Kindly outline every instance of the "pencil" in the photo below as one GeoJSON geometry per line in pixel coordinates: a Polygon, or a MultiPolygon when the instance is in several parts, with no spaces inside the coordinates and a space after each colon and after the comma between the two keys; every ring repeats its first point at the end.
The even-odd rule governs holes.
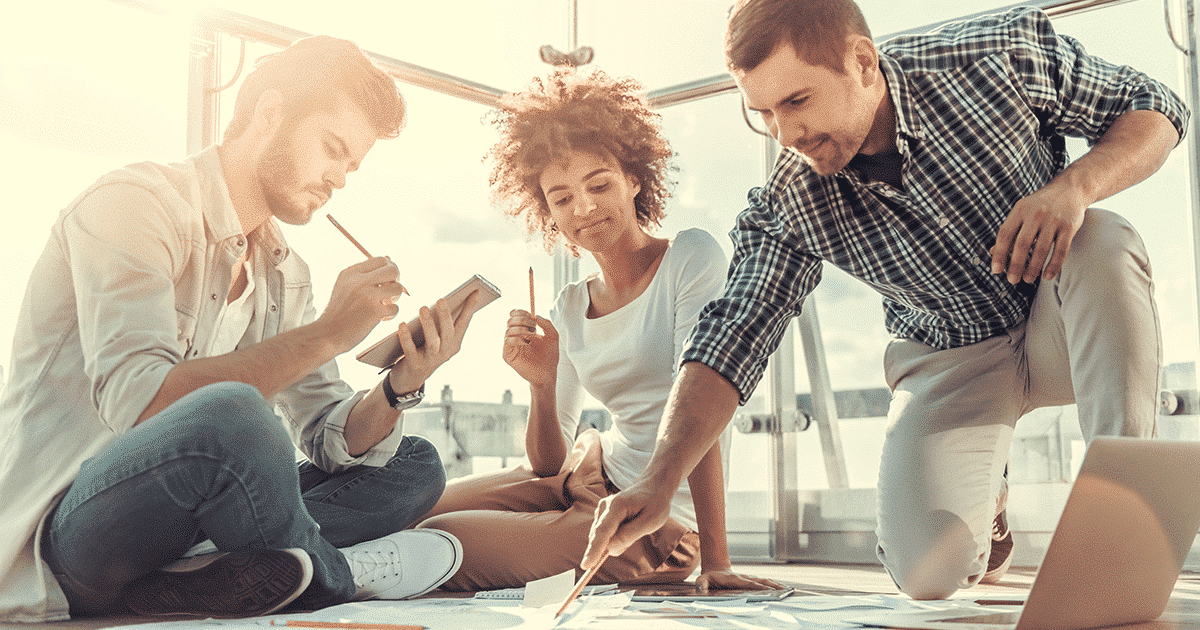
{"type": "Polygon", "coordinates": [[[531,317],[536,318],[535,312],[534,281],[534,273],[531,266],[529,269],[529,288],[530,310],[531,317]]]}
{"type": "Polygon", "coordinates": [[[327,217],[332,224],[354,245],[368,258],[372,258],[372,255],[344,228],[333,218],[331,214],[327,214],[327,217]]]}
{"type": "Polygon", "coordinates": [[[270,626],[281,626],[311,628],[349,629],[364,630],[426,630],[426,626],[352,622],[329,622],[294,620],[271,620],[270,626]]]}
{"type": "Polygon", "coordinates": [[[585,586],[594,576],[603,562],[601,561],[588,570],[584,574],[575,585],[572,590],[565,599],[561,606],[555,614],[555,617],[560,616],[567,608],[580,594],[585,586]]]}
{"type": "MultiPolygon", "coordinates": [[[[326,214],[328,220],[354,245],[369,259],[373,257],[365,247],[361,244],[343,227],[333,218],[331,214],[326,214]]],[[[409,295],[408,291],[402,284],[400,288],[402,294],[409,295]]]]}

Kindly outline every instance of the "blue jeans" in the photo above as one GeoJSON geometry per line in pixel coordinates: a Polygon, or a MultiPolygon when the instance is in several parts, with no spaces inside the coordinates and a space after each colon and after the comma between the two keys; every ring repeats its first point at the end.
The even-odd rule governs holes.
{"type": "Polygon", "coordinates": [[[445,473],[435,448],[421,437],[405,437],[395,456],[383,467],[356,466],[331,475],[306,462],[296,466],[294,448],[273,409],[251,385],[227,382],[207,386],[189,394],[149,420],[119,436],[81,466],[79,474],[51,516],[43,537],[42,552],[66,595],[73,615],[98,614],[120,609],[120,593],[126,584],[175,560],[197,542],[209,538],[220,550],[304,548],[315,568],[312,584],[293,606],[310,610],[349,601],[356,592],[350,570],[339,548],[402,530],[434,506],[445,486],[445,473]]]}

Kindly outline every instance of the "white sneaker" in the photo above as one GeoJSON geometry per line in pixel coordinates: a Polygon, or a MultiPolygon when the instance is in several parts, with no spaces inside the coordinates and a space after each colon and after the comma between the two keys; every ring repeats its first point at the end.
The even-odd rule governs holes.
{"type": "Polygon", "coordinates": [[[418,596],[433,590],[452,577],[461,565],[463,554],[460,542],[451,534],[434,528],[402,531],[341,550],[349,563],[357,590],[354,601],[372,599],[395,600],[418,596]]]}

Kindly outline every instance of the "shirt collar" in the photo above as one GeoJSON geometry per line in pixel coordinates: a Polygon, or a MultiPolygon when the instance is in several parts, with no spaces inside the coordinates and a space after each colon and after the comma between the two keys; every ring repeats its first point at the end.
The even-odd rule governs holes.
{"type": "Polygon", "coordinates": [[[898,61],[881,51],[879,54],[880,64],[896,112],[897,124],[897,147],[901,145],[899,138],[905,137],[917,140],[923,139],[923,131],[914,107],[909,83],[898,61]]]}
{"type": "MultiPolygon", "coordinates": [[[[242,228],[230,196],[221,163],[217,145],[211,145],[194,156],[194,163],[201,182],[202,211],[210,238],[214,243],[242,237],[242,228]]],[[[283,262],[288,256],[290,251],[274,217],[267,220],[249,236],[250,243],[258,243],[271,261],[277,265],[283,262]]]]}

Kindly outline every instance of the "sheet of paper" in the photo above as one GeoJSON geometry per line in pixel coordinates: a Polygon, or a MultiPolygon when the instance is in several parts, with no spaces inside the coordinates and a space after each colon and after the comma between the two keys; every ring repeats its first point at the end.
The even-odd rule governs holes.
{"type": "Polygon", "coordinates": [[[611,618],[620,616],[632,602],[633,591],[626,592],[606,595],[590,595],[576,600],[556,621],[554,628],[563,629],[581,628],[586,627],[591,628],[593,622],[599,619],[611,618]]]}
{"type": "MultiPolygon", "coordinates": [[[[888,609],[900,611],[961,606],[969,603],[964,601],[918,602],[904,596],[880,595],[792,597],[782,601],[745,603],[734,600],[717,602],[631,602],[632,590],[617,594],[581,596],[561,617],[553,617],[563,596],[550,597],[551,606],[525,607],[521,599],[436,598],[406,601],[376,601],[349,603],[310,613],[279,614],[254,619],[177,621],[127,626],[125,630],[270,630],[270,620],[339,621],[421,625],[433,630],[607,630],[626,630],[631,627],[651,627],[657,630],[769,630],[801,626],[818,630],[835,630],[859,628],[848,621],[855,616],[888,609]]],[[[573,575],[568,573],[567,579],[557,576],[570,591],[573,575]]]]}
{"type": "Polygon", "coordinates": [[[575,571],[572,569],[550,577],[532,581],[526,584],[522,603],[524,607],[538,608],[552,604],[561,604],[573,589],[575,580],[575,571]]]}

